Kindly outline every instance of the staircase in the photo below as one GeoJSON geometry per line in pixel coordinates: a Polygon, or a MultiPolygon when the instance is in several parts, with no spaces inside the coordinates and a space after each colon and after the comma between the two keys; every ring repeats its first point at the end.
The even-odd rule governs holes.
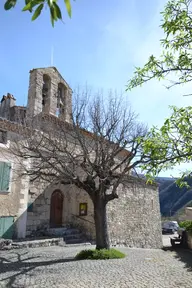
{"type": "Polygon", "coordinates": [[[85,235],[79,230],[75,228],[70,228],[66,229],[66,230],[63,235],[64,240],[66,244],[80,244],[88,242],[86,240],[86,239],[85,235]]]}
{"type": "Polygon", "coordinates": [[[64,227],[60,228],[50,228],[48,231],[49,236],[63,237],[65,243],[68,244],[82,244],[80,245],[87,244],[91,244],[92,243],[88,242],[85,236],[79,229],[71,227],[64,227]]]}

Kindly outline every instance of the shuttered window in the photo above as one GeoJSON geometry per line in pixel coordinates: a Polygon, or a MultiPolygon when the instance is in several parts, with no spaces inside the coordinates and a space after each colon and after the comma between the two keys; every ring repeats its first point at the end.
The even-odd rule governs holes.
{"type": "Polygon", "coordinates": [[[9,192],[10,175],[11,169],[11,163],[5,162],[0,162],[0,192],[9,192]]]}

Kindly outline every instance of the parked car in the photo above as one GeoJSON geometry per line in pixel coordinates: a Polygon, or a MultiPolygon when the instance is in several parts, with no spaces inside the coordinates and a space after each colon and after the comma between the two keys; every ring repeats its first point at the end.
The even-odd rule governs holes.
{"type": "Polygon", "coordinates": [[[173,234],[177,231],[178,231],[179,226],[177,222],[178,221],[168,221],[163,223],[162,224],[162,234],[173,234]]]}

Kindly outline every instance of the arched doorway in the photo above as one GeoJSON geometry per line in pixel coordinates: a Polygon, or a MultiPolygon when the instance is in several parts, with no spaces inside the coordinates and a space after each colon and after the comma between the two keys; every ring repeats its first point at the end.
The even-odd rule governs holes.
{"type": "Polygon", "coordinates": [[[53,228],[60,227],[62,226],[62,222],[63,206],[63,195],[60,190],[56,190],[52,193],[51,198],[50,216],[50,227],[53,228]]]}

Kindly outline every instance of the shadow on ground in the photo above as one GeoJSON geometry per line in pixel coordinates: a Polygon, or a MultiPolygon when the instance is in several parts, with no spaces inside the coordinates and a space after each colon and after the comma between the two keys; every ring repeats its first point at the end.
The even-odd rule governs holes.
{"type": "MultiPolygon", "coordinates": [[[[71,261],[76,261],[73,257],[61,259],[53,259],[45,261],[41,261],[41,256],[33,256],[29,257],[28,252],[21,253],[13,252],[11,261],[8,257],[0,257],[0,273],[7,273],[7,276],[3,278],[0,275],[0,287],[7,288],[23,288],[27,286],[16,285],[21,275],[28,273],[33,274],[33,269],[44,266],[45,267],[50,266],[55,264],[73,262],[71,261]],[[14,274],[15,275],[9,275],[9,273],[14,274]]],[[[163,250],[169,252],[173,252],[175,259],[184,263],[184,266],[187,271],[192,272],[192,251],[178,247],[164,247],[163,250]]]]}
{"type": "Polygon", "coordinates": [[[179,248],[179,244],[178,247],[164,247],[163,250],[165,251],[174,252],[177,254],[173,256],[179,261],[183,262],[185,264],[185,268],[190,272],[192,272],[192,251],[188,249],[184,249],[180,247],[179,248]]]}
{"type": "Polygon", "coordinates": [[[19,276],[27,273],[32,271],[37,267],[53,265],[55,264],[76,261],[74,258],[67,258],[55,260],[45,261],[36,261],[34,260],[40,258],[40,256],[38,257],[27,257],[27,252],[22,254],[16,253],[12,253],[13,257],[17,256],[17,260],[11,261],[8,259],[4,257],[0,257],[0,274],[4,273],[15,272],[15,274],[7,277],[3,278],[0,277],[0,287],[7,288],[22,288],[26,286],[20,286],[22,285],[17,286],[15,282],[19,276]],[[2,283],[3,281],[3,287],[2,285],[1,287],[2,283]]]}

